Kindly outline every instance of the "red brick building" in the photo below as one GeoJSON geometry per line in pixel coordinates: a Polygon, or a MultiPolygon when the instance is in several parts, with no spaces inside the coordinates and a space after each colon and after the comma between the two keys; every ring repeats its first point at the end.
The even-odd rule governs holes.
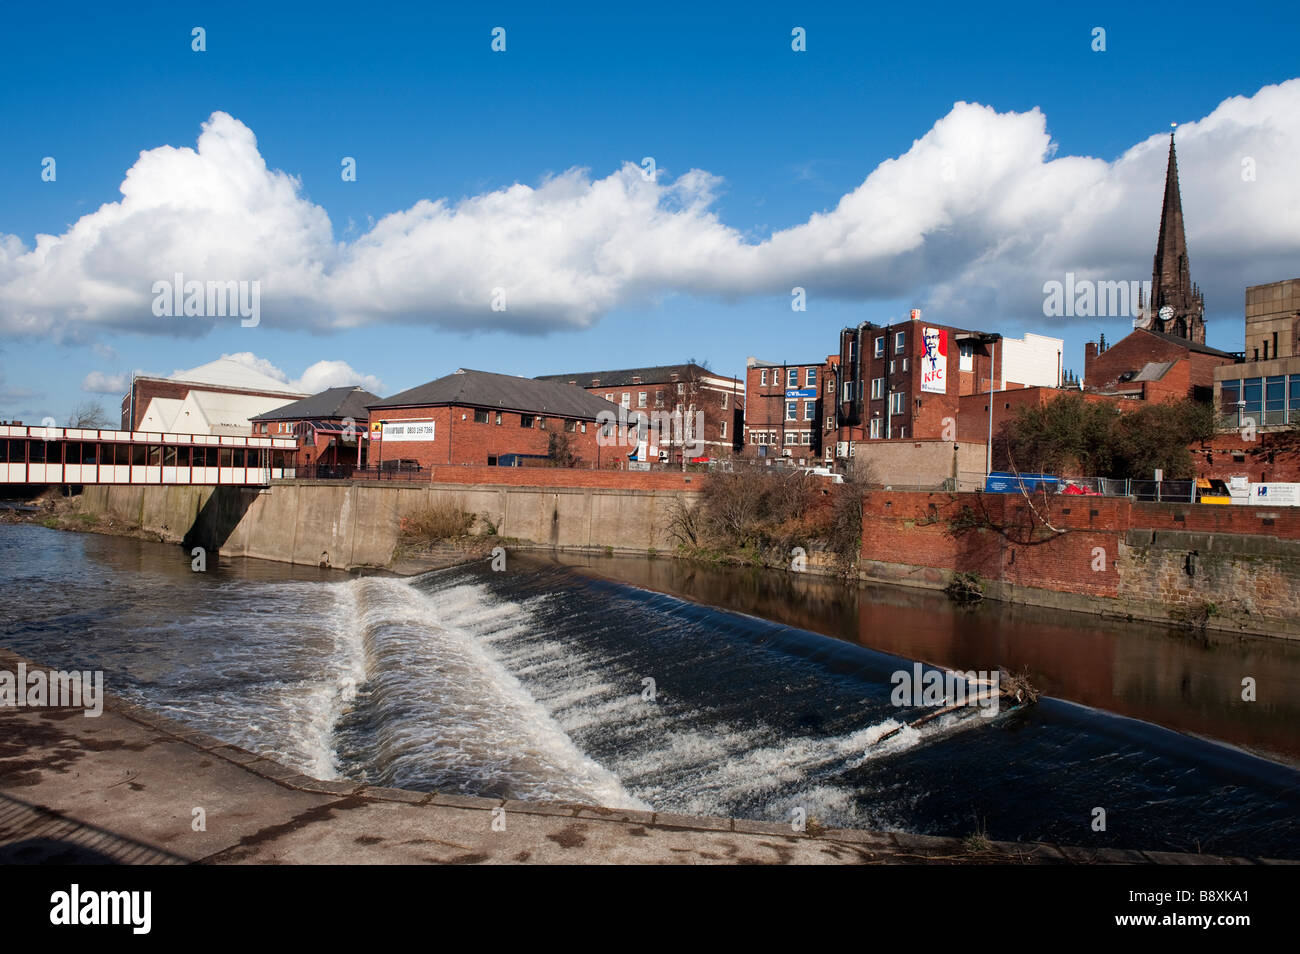
{"type": "Polygon", "coordinates": [[[714,457],[728,455],[740,448],[745,399],[742,382],[737,378],[718,374],[692,361],[683,364],[538,376],[535,380],[575,386],[624,409],[626,419],[650,422],[665,415],[682,415],[672,419],[689,422],[689,432],[684,434],[666,433],[656,445],[661,458],[680,464],[684,445],[693,455],[714,457]]]}
{"type": "Polygon", "coordinates": [[[902,439],[954,439],[963,396],[988,391],[992,378],[995,388],[1006,386],[1024,387],[1022,382],[1003,384],[1004,350],[995,346],[1003,340],[1000,335],[980,333],[920,320],[917,312],[915,319],[883,326],[868,322],[841,331],[836,402],[838,426],[837,441],[843,444],[875,440],[902,439]]]}
{"type": "Polygon", "coordinates": [[[1172,397],[1208,401],[1212,399],[1216,367],[1237,362],[1237,356],[1182,337],[1144,329],[1137,329],[1109,348],[1104,341],[1086,343],[1084,381],[1088,390],[1096,392],[1124,393],[1146,400],[1162,401],[1172,397]],[[1170,365],[1166,370],[1153,366],[1170,365]]]}
{"type": "Polygon", "coordinates": [[[371,440],[370,467],[405,469],[417,464],[423,471],[437,465],[504,465],[538,461],[550,453],[553,435],[568,445],[578,467],[613,467],[627,458],[626,447],[604,446],[597,439],[597,417],[617,414],[617,407],[576,387],[565,384],[472,370],[462,370],[368,405],[371,440]]]}
{"type": "Polygon", "coordinates": [[[381,400],[377,395],[356,386],[333,388],[253,417],[251,421],[255,436],[293,436],[298,442],[298,467],[301,475],[346,477],[355,469],[364,469],[368,462],[368,405],[381,400]]]}
{"type": "Polygon", "coordinates": [[[750,357],[747,361],[744,430],[745,453],[765,457],[779,457],[807,461],[825,456],[828,433],[826,421],[834,422],[835,369],[832,357],[808,363],[769,363],[750,357]]]}
{"type": "MultiPolygon", "coordinates": [[[[1098,402],[1113,403],[1123,411],[1139,406],[1135,401],[1120,395],[1104,395],[1059,388],[1031,387],[994,391],[992,431],[995,438],[1004,424],[1015,419],[1023,407],[1043,407],[1051,401],[1066,395],[1079,394],[1089,403],[1098,402]]],[[[987,442],[989,393],[977,393],[959,397],[958,440],[987,442]]]]}

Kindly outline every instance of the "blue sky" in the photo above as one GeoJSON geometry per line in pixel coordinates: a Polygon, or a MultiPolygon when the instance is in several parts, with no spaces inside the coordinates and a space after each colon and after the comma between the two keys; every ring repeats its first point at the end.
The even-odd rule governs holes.
{"type": "MultiPolygon", "coordinates": [[[[697,5],[628,5],[538,17],[534,5],[493,5],[480,11],[435,4],[158,4],[123,12],[101,5],[11,6],[1,41],[0,241],[10,242],[11,261],[34,247],[37,233],[60,235],[119,195],[124,177],[145,149],[194,147],[202,126],[218,110],[250,129],[267,167],[298,178],[301,202],[324,210],[338,248],[361,240],[377,221],[427,200],[458,202],[583,168],[589,184],[652,155],[666,183],[693,169],[712,175],[706,215],[748,245],[830,212],[882,164],[904,155],[962,100],[1005,115],[1040,110],[1057,157],[1088,157],[1111,164],[1149,138],[1211,115],[1222,102],[1296,77],[1300,14],[1293,5],[1168,6],[1010,4],[991,12],[969,4],[890,5],[880,8],[748,4],[706,13],[697,5]],[[357,182],[340,180],[342,156],[356,157],[357,182]],[[507,52],[489,50],[494,26],[507,28],[507,52]],[[807,30],[807,52],[791,51],[790,30],[807,30]],[[191,51],[193,26],[206,28],[207,51],[191,51]],[[41,161],[57,159],[57,181],[41,182],[41,161]],[[1106,51],[1092,51],[1092,29],[1106,29],[1106,51]]],[[[895,283],[877,248],[869,252],[881,277],[862,281],[830,264],[808,280],[808,311],[791,312],[789,296],[740,267],[715,289],[707,277],[679,283],[636,270],[595,306],[547,300],[511,325],[498,316],[439,318],[457,293],[446,277],[430,278],[427,313],[396,303],[389,313],[331,320],[327,298],[266,307],[256,329],[212,319],[182,326],[105,307],[84,320],[73,310],[32,306],[26,287],[0,299],[0,417],[62,418],[79,398],[94,397],[115,415],[117,398],[82,391],[87,374],[168,373],[231,353],[251,352],[294,378],[318,360],[343,361],[392,393],[462,366],[534,374],[706,359],[716,370],[738,374],[747,355],[804,361],[832,351],[839,327],[862,320],[886,321],[924,304],[928,318],[1016,334],[1030,329],[1066,339],[1066,366],[1082,371],[1082,343],[1103,330],[1112,341],[1126,333],[1127,319],[1045,319],[1031,305],[1039,291],[964,300],[949,313],[932,288],[973,267],[972,234],[1017,199],[1003,176],[1009,197],[963,216],[939,214],[924,236],[931,253],[899,265],[895,283]]],[[[1210,218],[1237,214],[1237,233],[1252,224],[1231,200],[1202,203],[1183,176],[1193,276],[1206,286],[1211,345],[1240,349],[1244,285],[1298,276],[1277,271],[1292,249],[1285,234],[1243,259],[1215,249],[1210,218]]],[[[1160,202],[1160,158],[1141,160],[1143,186],[1119,192],[1131,210],[1112,223],[1110,257],[1101,224],[1079,228],[1101,238],[1075,252],[1081,267],[1116,268],[1118,277],[1149,278],[1160,202]]],[[[1058,255],[1039,272],[1017,260],[1035,287],[1074,260],[1058,255]]],[[[31,281],[83,281],[76,272],[53,272],[31,281]]],[[[0,261],[0,289],[19,274],[0,261]]],[[[670,236],[634,253],[652,259],[670,236]]],[[[529,237],[509,255],[529,258],[529,237]]]]}

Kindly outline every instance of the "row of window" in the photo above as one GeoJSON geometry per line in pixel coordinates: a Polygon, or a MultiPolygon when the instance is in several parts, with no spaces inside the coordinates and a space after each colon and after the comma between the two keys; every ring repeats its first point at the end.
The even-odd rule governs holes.
{"type": "MultiPolygon", "coordinates": [[[[791,421],[795,421],[799,419],[798,414],[798,406],[800,402],[796,401],[788,401],[786,404],[786,420],[791,421]]],[[[811,400],[803,401],[803,420],[810,421],[815,419],[815,401],[811,400]]]]}
{"type": "MultiPolygon", "coordinates": [[[[796,368],[786,369],[786,379],[785,388],[800,388],[800,369],[796,368]]],[[[805,370],[803,387],[816,387],[818,382],[818,368],[809,367],[805,370]]],[[[769,369],[761,369],[760,374],[760,386],[769,386],[769,369]]],[[[771,369],[771,384],[777,386],[781,384],[780,373],[777,369],[771,369]]]]}
{"type": "Polygon", "coordinates": [[[284,421],[276,422],[258,422],[254,428],[254,432],[264,435],[271,434],[279,434],[284,435],[293,433],[294,422],[284,421]]]}
{"type": "Polygon", "coordinates": [[[293,452],[253,448],[199,447],[118,442],[104,443],[72,441],[47,441],[31,439],[0,439],[0,462],[11,463],[124,466],[211,467],[266,467],[268,459],[275,462],[270,466],[283,467],[287,452],[292,467],[293,452]]]}
{"type": "MultiPolygon", "coordinates": [[[[644,408],[648,406],[648,392],[640,390],[637,394],[637,408],[644,408]]],[[[631,392],[622,392],[619,402],[623,408],[631,408],[631,392]]],[[[665,406],[664,391],[655,391],[655,407],[661,407],[665,406]]],[[[720,407],[724,410],[729,409],[729,399],[730,395],[726,392],[721,392],[720,407]]],[[[608,392],[604,394],[605,401],[615,403],[615,392],[608,392]]],[[[685,394],[685,388],[683,384],[677,384],[677,394],[685,394]]],[[[680,408],[680,404],[675,405],[680,408]]]]}
{"type": "Polygon", "coordinates": [[[1229,413],[1239,412],[1242,418],[1252,418],[1258,426],[1300,421],[1300,374],[1292,374],[1221,381],[1220,410],[1229,413]]]}
{"type": "MultiPolygon", "coordinates": [[[[751,444],[758,445],[775,445],[781,443],[780,432],[774,431],[751,431],[751,444]]],[[[784,444],[790,446],[802,445],[807,446],[812,444],[812,431],[785,431],[784,444]]]]}
{"type": "MultiPolygon", "coordinates": [[[[501,427],[504,419],[502,412],[483,409],[474,409],[474,422],[480,424],[494,424],[501,427]]],[[[519,414],[519,427],[528,428],[548,429],[548,418],[539,415],[519,414]]],[[[579,431],[586,434],[587,428],[586,422],[580,422],[570,419],[561,419],[564,431],[572,433],[579,431]]]]}
{"type": "Polygon", "coordinates": [[[895,425],[889,433],[886,433],[884,420],[880,418],[874,418],[870,420],[869,431],[869,437],[873,439],[878,439],[886,437],[903,438],[907,438],[907,429],[906,425],[895,425]]]}

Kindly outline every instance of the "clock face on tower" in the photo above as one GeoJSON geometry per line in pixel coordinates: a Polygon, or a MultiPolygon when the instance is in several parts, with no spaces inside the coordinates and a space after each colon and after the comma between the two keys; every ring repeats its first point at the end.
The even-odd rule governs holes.
{"type": "Polygon", "coordinates": [[[1172,319],[1174,312],[1171,306],[1167,305],[1160,308],[1158,312],[1158,316],[1162,322],[1167,322],[1172,319]]]}

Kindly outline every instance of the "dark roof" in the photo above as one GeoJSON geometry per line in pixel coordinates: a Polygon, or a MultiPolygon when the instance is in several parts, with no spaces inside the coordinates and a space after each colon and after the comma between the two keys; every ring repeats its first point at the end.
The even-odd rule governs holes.
{"type": "Polygon", "coordinates": [[[1149,362],[1130,380],[1134,382],[1151,381],[1156,381],[1161,380],[1168,371],[1173,367],[1176,362],[1171,361],[1167,362],[1149,362]]]}
{"type": "Polygon", "coordinates": [[[1137,329],[1160,339],[1180,346],[1190,351],[1237,360],[1236,356],[1230,353],[1219,350],[1179,336],[1144,328],[1137,329]]]}
{"type": "Polygon", "coordinates": [[[534,380],[564,383],[575,382],[577,387],[609,387],[613,388],[638,385],[677,383],[671,378],[674,373],[678,375],[678,381],[689,381],[694,376],[709,375],[731,379],[728,375],[717,374],[697,364],[689,363],[626,369],[545,375],[537,376],[534,380]]]}
{"type": "Polygon", "coordinates": [[[299,420],[315,418],[351,418],[363,421],[367,416],[367,407],[371,402],[379,400],[378,396],[357,386],[345,386],[332,388],[250,418],[251,421],[299,420]]]}
{"type": "Polygon", "coordinates": [[[617,406],[578,388],[567,384],[474,370],[462,369],[456,372],[368,405],[370,409],[399,407],[452,405],[504,410],[589,420],[595,420],[601,412],[617,412],[617,406]]]}

